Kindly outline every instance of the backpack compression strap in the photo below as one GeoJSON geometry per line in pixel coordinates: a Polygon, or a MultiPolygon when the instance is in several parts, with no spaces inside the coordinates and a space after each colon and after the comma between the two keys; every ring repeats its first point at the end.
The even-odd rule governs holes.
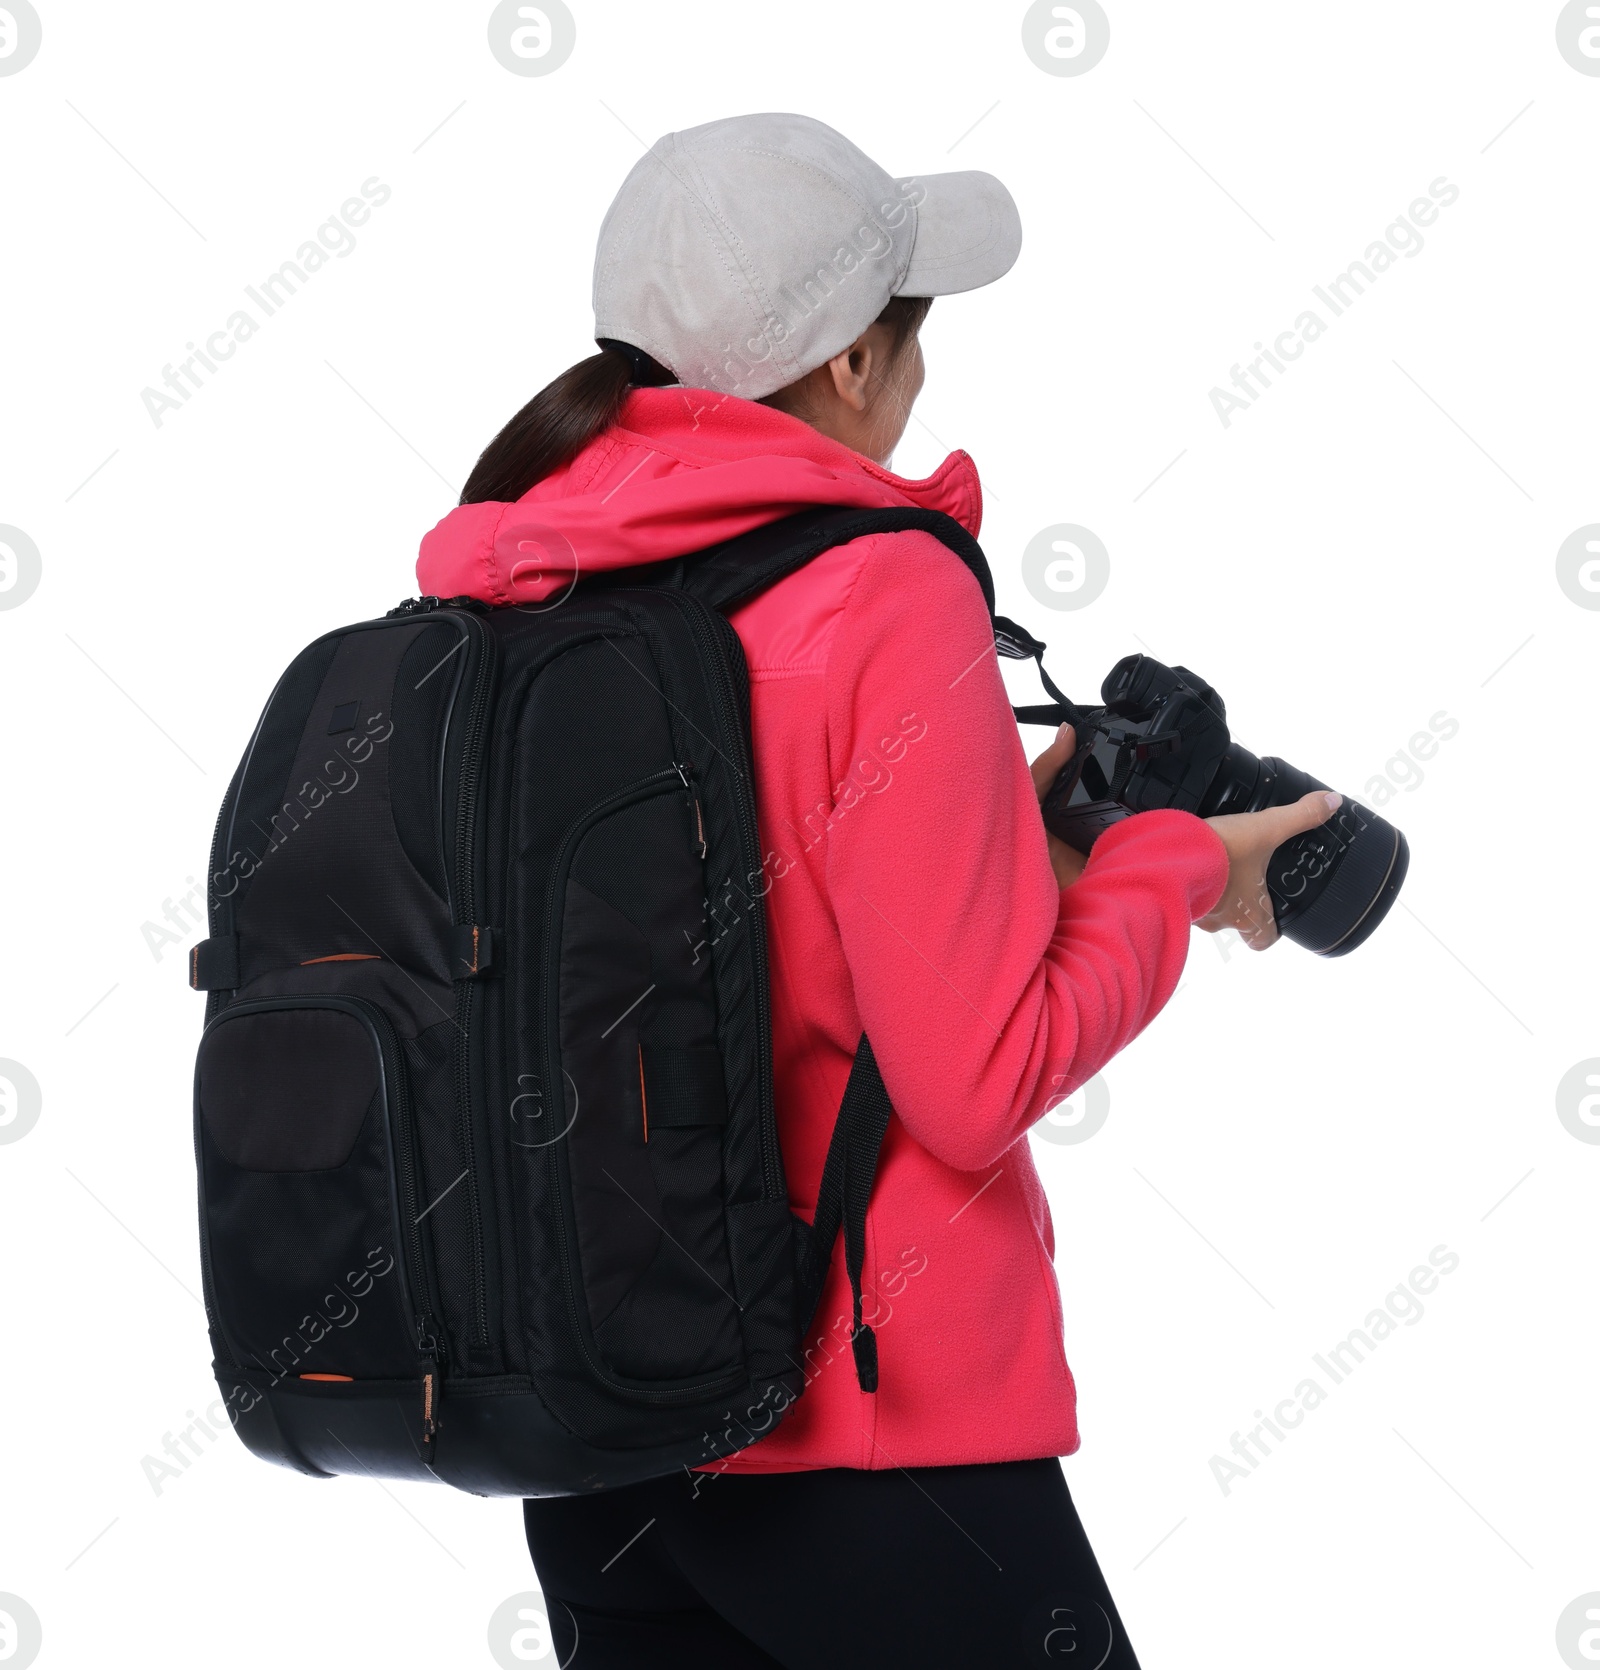
{"type": "MultiPolygon", "coordinates": [[[[915,507],[820,507],[778,520],[692,555],[612,577],[615,582],[675,585],[726,614],[833,547],[870,534],[915,530],[931,533],[961,558],[977,580],[992,624],[997,654],[1010,659],[1035,659],[1052,703],[1012,709],[1019,723],[1055,724],[1077,718],[1078,710],[1064,697],[1043,668],[1045,645],[1011,620],[996,615],[992,577],[980,545],[959,522],[941,512],[915,507]]],[[[893,1107],[865,1033],[858,1046],[826,1156],[815,1215],[801,1262],[801,1310],[809,1329],[830,1265],[834,1243],[842,1225],[853,1305],[852,1348],[861,1391],[878,1390],[878,1359],[874,1331],[864,1320],[861,1280],[865,1251],[865,1218],[881,1146],[893,1107]]]]}
{"type": "Polygon", "coordinates": [[[844,1227],[846,1260],[853,1300],[852,1348],[860,1390],[870,1393],[878,1389],[878,1360],[874,1330],[864,1321],[861,1281],[865,1250],[865,1219],[880,1151],[893,1107],[866,1034],[861,1035],[826,1156],[811,1232],[800,1265],[801,1309],[808,1330],[821,1295],[839,1228],[844,1227]]]}

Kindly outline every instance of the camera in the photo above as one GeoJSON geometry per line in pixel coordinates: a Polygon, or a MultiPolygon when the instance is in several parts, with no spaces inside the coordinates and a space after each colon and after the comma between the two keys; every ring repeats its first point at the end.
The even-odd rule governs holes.
{"type": "MultiPolygon", "coordinates": [[[[1076,751],[1042,800],[1045,827],[1084,854],[1105,830],[1133,813],[1174,807],[1204,817],[1284,805],[1329,786],[1277,757],[1258,758],[1231,740],[1223,701],[1211,687],[1183,666],[1168,667],[1146,655],[1131,655],[1118,662],[1101,686],[1102,707],[1075,710],[1076,751]]],[[[1386,916],[1406,876],[1410,852],[1402,832],[1348,797],[1329,821],[1278,846],[1269,857],[1265,881],[1280,934],[1321,956],[1343,956],[1364,942],[1386,916]]]]}

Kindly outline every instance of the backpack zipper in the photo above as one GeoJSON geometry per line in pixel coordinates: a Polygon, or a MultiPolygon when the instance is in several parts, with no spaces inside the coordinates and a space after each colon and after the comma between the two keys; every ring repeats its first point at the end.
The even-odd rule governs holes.
{"type": "MultiPolygon", "coordinates": [[[[735,751],[734,766],[744,785],[733,785],[739,813],[739,834],[746,883],[764,872],[754,809],[754,782],[748,730],[748,695],[742,700],[730,663],[734,655],[743,667],[743,649],[736,632],[726,618],[687,593],[667,587],[664,594],[676,602],[688,620],[700,648],[702,665],[712,669],[711,681],[723,721],[722,740],[735,751]]],[[[767,1199],[787,1200],[773,1101],[770,998],[765,909],[756,899],[749,914],[756,992],[756,1028],[760,1106],[759,1132],[767,1199]]]]}
{"type": "Polygon", "coordinates": [[[447,1356],[442,1333],[437,1325],[431,1268],[425,1247],[418,1206],[415,1123],[408,1080],[387,1019],[361,1000],[350,1000],[362,1010],[379,1045],[386,1087],[393,1086],[392,1095],[385,1098],[393,1107],[391,1152],[394,1156],[399,1211],[404,1221],[401,1232],[407,1243],[410,1279],[407,1283],[412,1302],[416,1346],[422,1361],[421,1459],[430,1464],[437,1427],[437,1394],[447,1356]]]}
{"type": "Polygon", "coordinates": [[[384,619],[404,618],[412,615],[430,613],[446,607],[482,614],[489,614],[491,606],[472,596],[460,595],[449,598],[441,598],[436,595],[430,594],[414,598],[408,598],[385,613],[384,619]]]}
{"type": "Polygon", "coordinates": [[[694,812],[696,837],[696,857],[702,861],[706,859],[708,852],[701,803],[697,792],[692,784],[690,774],[693,769],[692,762],[675,763],[675,769],[689,798],[694,812]]]}
{"type": "Polygon", "coordinates": [[[387,1022],[368,1010],[367,1021],[378,1041],[387,1085],[393,1085],[392,1104],[395,1110],[393,1151],[396,1164],[397,1190],[412,1278],[410,1283],[417,1346],[436,1366],[442,1364],[445,1354],[442,1335],[436,1324],[429,1264],[420,1223],[415,1152],[416,1132],[408,1082],[387,1022]]]}
{"type": "MultiPolygon", "coordinates": [[[[480,774],[490,693],[495,675],[494,639],[481,625],[465,626],[471,615],[462,615],[464,629],[479,638],[480,656],[465,726],[455,832],[455,916],[465,926],[478,920],[474,865],[480,774]]],[[[477,1006],[477,980],[457,980],[455,1068],[455,1087],[459,1138],[467,1173],[466,1184],[472,1278],[472,1323],[474,1344],[488,1346],[488,1328],[484,1236],[473,1120],[469,1044],[477,1006]]],[[[438,600],[422,599],[421,605],[438,607],[438,600]]]]}
{"type": "Polygon", "coordinates": [[[199,1117],[194,1117],[193,1143],[198,1184],[200,1263],[202,1279],[202,1300],[212,1340],[220,1346],[219,1358],[227,1368],[237,1370],[242,1366],[234,1360],[235,1355],[222,1327],[216,1301],[209,1246],[210,1237],[205,1200],[205,1183],[204,1160],[201,1146],[199,1117]]]}
{"type": "MultiPolygon", "coordinates": [[[[232,905],[220,899],[213,900],[212,888],[216,877],[220,872],[219,857],[223,842],[224,824],[242,776],[244,765],[242,760],[225,793],[215,821],[208,858],[209,867],[206,878],[207,922],[207,936],[217,936],[220,925],[231,916],[232,905]]],[[[208,1023],[223,1007],[224,993],[219,990],[206,993],[205,1019],[208,1023]]],[[[203,1282],[207,1277],[204,1253],[204,1241],[202,1237],[202,1268],[203,1282]]]]}

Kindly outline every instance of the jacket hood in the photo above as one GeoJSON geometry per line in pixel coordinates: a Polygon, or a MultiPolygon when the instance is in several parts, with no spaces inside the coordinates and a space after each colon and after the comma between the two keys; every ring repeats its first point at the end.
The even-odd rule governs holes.
{"type": "Polygon", "coordinates": [[[422,540],[416,573],[422,593],[445,597],[467,594],[494,604],[537,602],[569,587],[579,575],[664,560],[694,552],[810,506],[920,506],[948,513],[976,537],[981,524],[982,498],[976,468],[967,452],[957,450],[924,480],[904,479],[785,413],[751,401],[694,388],[640,388],[629,393],[618,423],[515,502],[486,501],[456,507],[422,540]]]}

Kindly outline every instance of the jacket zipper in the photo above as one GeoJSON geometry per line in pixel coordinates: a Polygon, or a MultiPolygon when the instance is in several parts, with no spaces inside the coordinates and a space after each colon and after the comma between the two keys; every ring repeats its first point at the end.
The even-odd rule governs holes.
{"type": "MultiPolygon", "coordinates": [[[[746,884],[764,872],[754,809],[754,777],[747,732],[748,700],[742,701],[730,667],[730,652],[742,659],[743,651],[734,628],[721,615],[687,593],[669,588],[663,593],[674,600],[686,616],[700,646],[702,664],[712,669],[711,679],[723,722],[723,741],[734,749],[736,769],[744,783],[732,785],[739,812],[739,832],[746,884]]],[[[773,1101],[769,974],[764,904],[756,899],[750,912],[751,947],[755,969],[761,1152],[767,1199],[787,1199],[773,1101]]]]}
{"type": "MultiPolygon", "coordinates": [[[[564,883],[577,842],[587,830],[607,814],[654,795],[673,782],[688,783],[685,768],[677,763],[619,790],[589,808],[570,824],[560,840],[552,871],[546,912],[541,1002],[546,1018],[545,1081],[553,1087],[561,1085],[564,1106],[564,1081],[558,1069],[559,1019],[555,1012],[552,968],[559,965],[561,912],[564,901],[564,883]]],[[[582,1313],[576,1265],[567,1218],[569,1205],[561,1177],[557,1144],[549,1146],[547,1162],[562,1275],[574,1333],[587,1368],[598,1382],[635,1400],[654,1403],[691,1402],[741,1383],[746,1379],[742,1367],[715,1380],[691,1386],[652,1390],[629,1386],[613,1378],[596,1357],[582,1313]]]]}

